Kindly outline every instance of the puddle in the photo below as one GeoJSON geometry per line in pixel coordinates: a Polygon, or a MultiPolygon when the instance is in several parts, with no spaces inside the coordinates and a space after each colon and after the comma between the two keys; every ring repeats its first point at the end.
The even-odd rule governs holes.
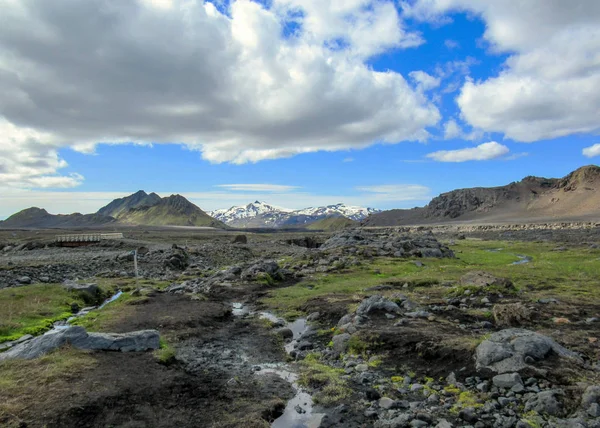
{"type": "Polygon", "coordinates": [[[498,248],[494,249],[487,249],[486,251],[495,253],[498,252],[502,251],[504,249],[502,248],[498,248]]]}
{"type": "MultiPolygon", "coordinates": [[[[271,428],[318,428],[325,414],[315,413],[313,411],[314,404],[311,395],[302,389],[298,384],[298,375],[285,363],[278,364],[268,364],[258,365],[262,369],[256,375],[274,374],[289,382],[296,394],[287,404],[283,414],[271,424],[271,428]]],[[[293,334],[292,340],[285,345],[285,351],[289,354],[294,348],[300,338],[309,328],[306,318],[300,318],[290,323],[285,323],[284,328],[289,328],[293,334]]],[[[280,324],[284,320],[269,312],[258,312],[259,318],[268,320],[276,324],[280,324]]]]}
{"type": "Polygon", "coordinates": [[[293,337],[292,341],[285,345],[285,351],[289,354],[294,348],[302,334],[308,330],[308,325],[306,319],[300,318],[289,324],[286,327],[290,329],[293,333],[293,337]]]}
{"type": "Polygon", "coordinates": [[[520,259],[510,264],[515,265],[520,265],[530,263],[533,259],[531,256],[519,255],[516,256],[520,259]]]}
{"type": "Polygon", "coordinates": [[[247,307],[242,303],[236,302],[234,302],[230,305],[232,305],[232,312],[233,316],[244,316],[249,314],[250,312],[249,308],[247,307]]]}
{"type": "Polygon", "coordinates": [[[287,404],[283,414],[271,424],[271,428],[318,428],[325,414],[313,413],[313,401],[311,396],[300,388],[297,383],[298,379],[298,375],[292,371],[288,370],[284,364],[278,365],[262,365],[259,375],[274,374],[290,383],[296,394],[287,404]]]}

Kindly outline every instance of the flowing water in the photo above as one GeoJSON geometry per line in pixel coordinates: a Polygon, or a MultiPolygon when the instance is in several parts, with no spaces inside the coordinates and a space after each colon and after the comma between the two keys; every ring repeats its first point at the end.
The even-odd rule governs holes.
{"type": "MultiPolygon", "coordinates": [[[[298,375],[293,370],[290,365],[283,363],[276,364],[264,364],[257,366],[261,369],[255,373],[258,375],[274,374],[289,382],[295,392],[295,396],[288,402],[282,415],[271,424],[271,428],[317,428],[325,415],[314,412],[314,405],[312,397],[298,385],[298,375]]],[[[289,354],[294,349],[300,338],[309,328],[306,318],[300,318],[290,323],[285,323],[284,328],[289,328],[293,334],[292,340],[285,345],[285,351],[289,354]]],[[[256,314],[242,304],[234,301],[232,311],[234,316],[251,316],[256,314]]],[[[268,320],[274,323],[281,323],[281,319],[269,312],[258,312],[259,318],[268,320]]]]}

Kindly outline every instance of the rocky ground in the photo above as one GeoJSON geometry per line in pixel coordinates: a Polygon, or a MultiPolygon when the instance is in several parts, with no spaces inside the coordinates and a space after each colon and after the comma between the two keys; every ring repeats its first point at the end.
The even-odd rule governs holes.
{"type": "Polygon", "coordinates": [[[81,317],[89,331],[119,333],[157,329],[170,354],[62,350],[32,361],[11,360],[0,363],[0,384],[7,385],[0,394],[0,424],[11,426],[154,426],[443,427],[600,427],[600,311],[597,266],[600,254],[595,250],[597,229],[587,234],[579,230],[473,231],[472,236],[504,240],[548,242],[529,260],[473,240],[467,232],[381,229],[346,231],[332,235],[271,234],[267,235],[203,234],[200,238],[179,232],[166,238],[163,231],[135,231],[122,241],[71,249],[54,247],[48,236],[2,236],[0,243],[0,286],[4,291],[37,283],[92,282],[116,284],[125,292],[125,300],[98,324],[81,317]],[[47,377],[50,368],[75,360],[61,376],[47,377]],[[133,249],[138,251],[140,280],[133,279],[133,249]],[[17,380],[39,372],[39,377],[29,381],[25,389],[17,380]],[[547,258],[565,262],[554,270],[545,265],[547,258]],[[528,263],[511,267],[507,259],[528,263]],[[459,244],[466,240],[476,247],[459,244]]]}

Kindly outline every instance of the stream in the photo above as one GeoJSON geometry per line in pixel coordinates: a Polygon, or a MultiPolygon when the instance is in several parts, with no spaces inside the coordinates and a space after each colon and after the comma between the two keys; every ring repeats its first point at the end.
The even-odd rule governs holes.
{"type": "Polygon", "coordinates": [[[119,290],[116,294],[105,300],[102,304],[97,307],[87,307],[82,309],[78,312],[66,320],[58,321],[53,325],[53,329],[44,334],[47,334],[53,331],[66,329],[70,327],[70,324],[73,320],[86,315],[95,310],[98,310],[103,308],[108,304],[120,298],[123,293],[119,290]]]}
{"type": "MultiPolygon", "coordinates": [[[[271,424],[271,428],[315,428],[319,426],[325,414],[315,413],[313,400],[310,394],[303,390],[298,384],[298,375],[288,363],[277,363],[275,364],[263,364],[256,366],[260,369],[255,373],[258,375],[275,374],[290,384],[295,392],[295,396],[289,400],[282,415],[271,424]]],[[[247,307],[240,303],[232,303],[234,316],[252,316],[258,314],[259,318],[266,319],[277,325],[281,325],[285,328],[289,328],[293,334],[292,340],[284,346],[287,354],[291,353],[301,337],[309,328],[306,318],[300,318],[290,323],[282,322],[284,320],[269,312],[261,312],[257,313],[252,311],[247,307]]]]}

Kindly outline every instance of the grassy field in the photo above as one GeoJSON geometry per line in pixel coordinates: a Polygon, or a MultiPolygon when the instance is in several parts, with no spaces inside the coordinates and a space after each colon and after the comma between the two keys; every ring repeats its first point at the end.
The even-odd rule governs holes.
{"type": "Polygon", "coordinates": [[[71,304],[75,303],[82,307],[86,305],[82,297],[68,291],[64,287],[54,284],[45,284],[43,285],[33,285],[16,288],[9,288],[0,290],[0,338],[0,342],[17,339],[26,334],[39,334],[51,328],[53,323],[59,320],[64,320],[72,315],[71,304]]]}
{"type": "Polygon", "coordinates": [[[373,286],[391,283],[410,283],[406,293],[426,294],[435,299],[452,293],[453,289],[448,283],[454,283],[468,271],[482,270],[497,276],[511,279],[524,298],[532,300],[549,296],[571,303],[582,302],[600,304],[600,250],[585,248],[569,249],[565,251],[554,251],[557,245],[545,243],[463,240],[451,247],[456,253],[456,259],[422,259],[423,267],[416,266],[413,260],[384,258],[378,259],[347,272],[338,274],[319,274],[294,286],[272,290],[262,303],[282,313],[294,313],[310,299],[321,296],[335,297],[370,294],[364,291],[373,286]],[[530,263],[517,265],[511,264],[520,260],[519,255],[525,255],[534,258],[530,263]]]}

